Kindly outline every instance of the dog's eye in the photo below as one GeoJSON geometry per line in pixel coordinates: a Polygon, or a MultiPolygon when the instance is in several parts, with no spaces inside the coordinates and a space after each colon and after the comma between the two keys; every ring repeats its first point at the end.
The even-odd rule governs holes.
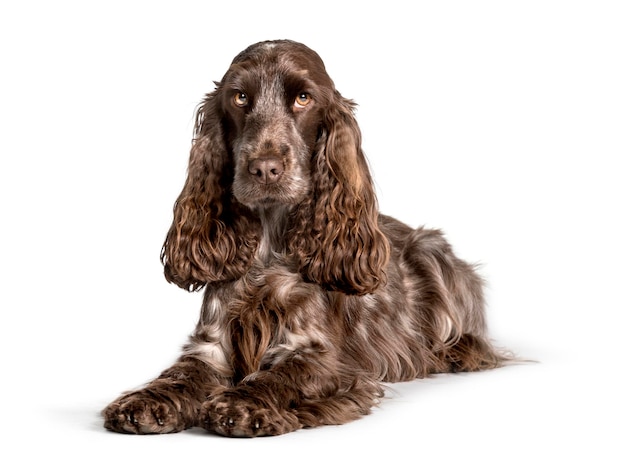
{"type": "Polygon", "coordinates": [[[294,105],[297,108],[303,108],[310,104],[312,100],[311,95],[308,93],[303,92],[298,95],[295,100],[294,105]]]}
{"type": "Polygon", "coordinates": [[[248,105],[249,100],[248,95],[242,92],[236,92],[233,99],[235,105],[239,107],[243,107],[247,105],[248,105]]]}

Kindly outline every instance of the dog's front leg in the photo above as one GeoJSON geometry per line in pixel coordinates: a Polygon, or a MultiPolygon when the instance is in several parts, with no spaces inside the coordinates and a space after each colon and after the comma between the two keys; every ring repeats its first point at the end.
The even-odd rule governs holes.
{"type": "Polygon", "coordinates": [[[346,369],[341,369],[335,353],[329,349],[308,350],[293,351],[272,368],[253,373],[231,388],[223,388],[212,394],[202,406],[200,420],[203,427],[212,432],[231,437],[247,437],[279,435],[305,427],[346,423],[366,414],[383,394],[380,384],[375,380],[346,369]]]}
{"type": "Polygon", "coordinates": [[[207,395],[227,383],[227,379],[208,364],[196,358],[184,355],[174,365],[162,372],[160,376],[139,390],[125,393],[107,406],[102,412],[105,427],[111,431],[134,434],[157,434],[177,432],[197,425],[200,408],[207,395]]]}

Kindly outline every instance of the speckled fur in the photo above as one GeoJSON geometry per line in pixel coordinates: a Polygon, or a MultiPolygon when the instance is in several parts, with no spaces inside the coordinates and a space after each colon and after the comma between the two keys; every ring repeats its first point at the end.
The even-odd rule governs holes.
{"type": "Polygon", "coordinates": [[[287,40],[255,44],[237,56],[228,72],[199,109],[187,181],[175,205],[174,220],[161,254],[167,279],[187,290],[205,289],[200,319],[179,360],[142,389],[124,394],[103,410],[105,427],[113,431],[142,434],[175,432],[197,425],[217,434],[239,437],[277,435],[306,427],[345,423],[367,414],[383,395],[383,382],[405,381],[441,372],[475,371],[499,366],[507,359],[492,347],[486,334],[482,282],[472,266],[457,258],[439,230],[415,229],[378,212],[372,181],[360,144],[361,136],[352,112],[353,104],[337,93],[318,56],[305,46],[287,40]],[[258,159],[271,160],[277,180],[260,180],[250,165],[258,159]],[[295,105],[299,95],[305,106],[295,105]]]}

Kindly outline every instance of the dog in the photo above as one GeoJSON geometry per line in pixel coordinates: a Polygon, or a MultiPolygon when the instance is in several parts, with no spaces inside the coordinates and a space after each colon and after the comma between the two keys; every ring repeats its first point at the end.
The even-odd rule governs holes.
{"type": "Polygon", "coordinates": [[[171,433],[199,425],[216,434],[238,437],[279,435],[302,428],[346,423],[369,413],[384,395],[384,382],[407,381],[437,373],[475,371],[500,367],[508,358],[491,344],[486,331],[482,281],[472,265],[458,259],[440,231],[421,228],[415,229],[379,213],[372,178],[361,145],[361,134],[354,116],[354,103],[338,93],[318,54],[301,43],[285,40],[255,43],[236,56],[226,74],[198,107],[186,181],[174,207],[174,216],[161,253],[166,280],[190,291],[204,290],[204,299],[198,324],[177,361],[144,387],[122,395],[103,410],[105,428],[113,431],[138,434],[171,433]]]}

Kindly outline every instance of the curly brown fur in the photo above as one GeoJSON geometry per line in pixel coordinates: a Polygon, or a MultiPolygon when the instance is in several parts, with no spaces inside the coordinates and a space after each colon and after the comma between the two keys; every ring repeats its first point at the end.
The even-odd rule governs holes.
{"type": "Polygon", "coordinates": [[[104,409],[105,427],[113,431],[144,434],[174,432],[198,425],[221,435],[246,437],[281,434],[305,427],[345,423],[367,414],[383,395],[383,382],[405,381],[441,372],[473,371],[497,367],[507,359],[492,347],[486,335],[482,282],[472,266],[457,258],[439,230],[412,229],[392,218],[379,214],[371,176],[361,146],[361,135],[352,111],[355,104],[339,95],[316,52],[291,40],[256,43],[238,55],[214,91],[206,96],[198,111],[186,183],[175,204],[173,221],[161,254],[167,280],[187,290],[205,289],[200,319],[178,362],[140,390],[124,394],[104,409]]]}

